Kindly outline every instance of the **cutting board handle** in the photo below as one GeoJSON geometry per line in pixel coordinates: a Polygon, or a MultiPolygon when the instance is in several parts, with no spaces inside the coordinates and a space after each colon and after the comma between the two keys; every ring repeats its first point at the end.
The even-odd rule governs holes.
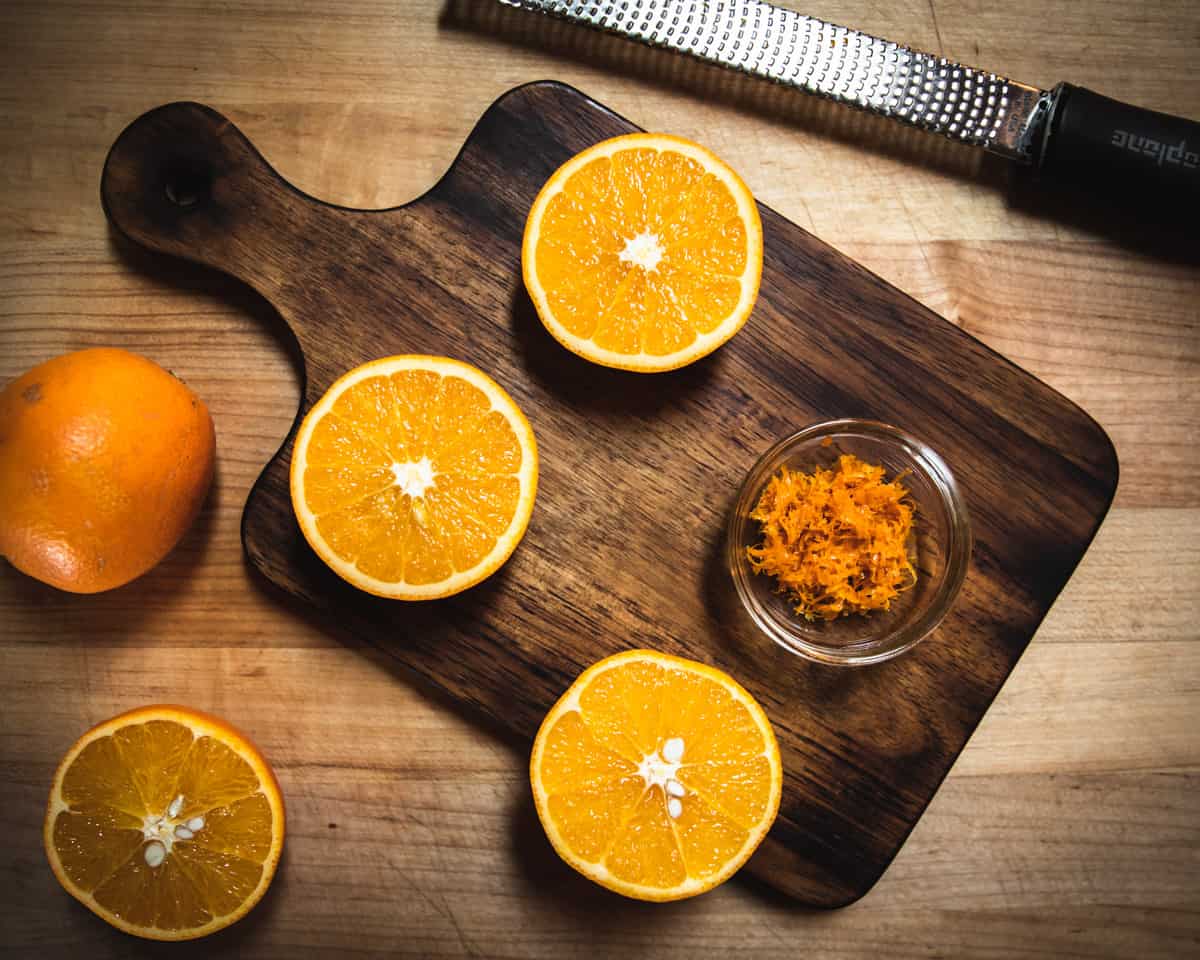
{"type": "Polygon", "coordinates": [[[151,110],[129,124],[113,145],[106,160],[101,180],[101,198],[106,215],[119,233],[153,250],[199,262],[238,276],[269,296],[273,287],[284,279],[282,264],[287,263],[292,234],[266,228],[287,205],[283,201],[299,192],[280,177],[229,119],[199,103],[176,102],[151,110]]]}

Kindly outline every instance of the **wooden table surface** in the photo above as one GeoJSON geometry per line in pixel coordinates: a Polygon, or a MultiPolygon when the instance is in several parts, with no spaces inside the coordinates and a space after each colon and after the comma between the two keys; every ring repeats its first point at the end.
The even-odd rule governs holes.
{"type": "MultiPolygon", "coordinates": [[[[0,20],[0,383],[56,353],[109,344],[144,353],[185,378],[210,404],[218,433],[218,481],[196,525],[164,563],[130,586],[94,597],[63,595],[0,565],[0,955],[30,957],[245,956],[707,957],[733,954],[786,957],[1195,956],[1200,949],[1200,356],[1200,275],[1196,226],[1177,234],[1067,204],[1045,204],[1007,181],[1003,163],[858,114],[586,32],[551,25],[480,0],[222,3],[7,0],[0,20]],[[98,201],[98,177],[108,145],[143,110],[174,99],[200,99],[230,116],[286,178],[318,197],[353,206],[388,206],[418,195],[442,173],[483,108],[512,85],[545,77],[568,81],[641,125],[706,142],[735,166],[760,199],[971,332],[1081,405],[1108,430],[1121,456],[1121,489],[1095,543],[895,862],[865,899],[837,913],[810,912],[740,878],[697,900],[662,907],[623,900],[591,886],[557,861],[532,812],[524,746],[501,738],[379,656],[334,639],[258,579],[242,559],[238,523],[247,490],[288,429],[299,399],[299,381],[281,325],[267,304],[226,278],[124,249],[110,234],[98,201]],[[49,783],[58,758],[87,726],[137,704],[185,702],[220,714],[253,735],[275,767],[290,810],[284,863],[267,898],[245,921],[206,941],[174,947],[142,943],[108,928],[60,890],[41,853],[40,827],[49,783]]],[[[810,0],[804,11],[1046,87],[1064,79],[1147,106],[1200,119],[1200,6],[1192,0],[895,0],[810,0]]]]}

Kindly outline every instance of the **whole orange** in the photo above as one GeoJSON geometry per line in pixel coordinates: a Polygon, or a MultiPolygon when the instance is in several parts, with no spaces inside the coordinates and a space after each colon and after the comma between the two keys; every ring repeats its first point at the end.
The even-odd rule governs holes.
{"type": "Polygon", "coordinates": [[[194,520],[213,479],[215,453],[214,427],[206,406],[189,387],[149,359],[120,349],[95,348],[62,355],[35,367],[7,385],[0,395],[0,553],[23,572],[66,591],[92,593],[115,588],[136,578],[158,563],[175,545],[194,520]]]}

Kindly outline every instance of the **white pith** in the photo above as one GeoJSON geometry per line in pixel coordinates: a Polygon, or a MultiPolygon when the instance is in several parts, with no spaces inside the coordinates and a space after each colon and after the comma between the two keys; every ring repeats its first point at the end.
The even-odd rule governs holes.
{"type": "Polygon", "coordinates": [[[662,790],[666,800],[668,815],[673,819],[678,819],[682,812],[681,798],[686,795],[686,788],[676,779],[676,775],[682,764],[682,758],[685,746],[683,738],[673,737],[665,741],[662,747],[644,756],[638,768],[638,773],[643,779],[647,789],[657,787],[662,790]]]}
{"type": "Polygon", "coordinates": [[[158,867],[170,853],[175,842],[190,840],[203,829],[205,821],[203,816],[179,817],[185,798],[181,793],[172,802],[163,814],[146,814],[143,823],[143,837],[148,842],[143,851],[144,861],[152,868],[158,867]]]}
{"type": "Polygon", "coordinates": [[[627,239],[625,247],[619,255],[619,260],[623,262],[629,262],[641,267],[649,272],[655,271],[665,252],[657,235],[647,231],[643,231],[627,239]]]}
{"type": "Polygon", "coordinates": [[[391,468],[396,484],[406,494],[412,497],[422,497],[435,483],[436,474],[428,457],[422,456],[419,461],[393,462],[391,468]]]}

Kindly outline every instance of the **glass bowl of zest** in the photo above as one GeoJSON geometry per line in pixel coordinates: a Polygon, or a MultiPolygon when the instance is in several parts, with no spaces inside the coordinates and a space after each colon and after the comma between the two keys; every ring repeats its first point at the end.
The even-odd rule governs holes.
{"type": "MultiPolygon", "coordinates": [[[[727,526],[727,560],[737,593],[752,620],[766,635],[785,649],[811,660],[834,665],[868,665],[899,656],[932,633],[950,609],[964,579],[971,555],[972,539],[967,511],[954,477],[943,459],[925,443],[893,426],[866,420],[845,419],[814,424],[775,444],[754,465],[742,485],[727,526]],[[885,607],[833,616],[830,608],[839,602],[827,595],[816,601],[827,605],[817,613],[798,612],[796,596],[782,590],[778,577],[762,569],[756,572],[749,551],[764,542],[764,524],[753,515],[769,485],[783,470],[826,477],[838,474],[843,455],[872,467],[882,467],[882,484],[899,484],[906,493],[902,501],[911,512],[911,523],[892,527],[894,532],[909,526],[893,561],[906,571],[902,583],[885,607]]],[[[827,504],[812,523],[822,527],[823,545],[812,548],[810,536],[793,528],[786,539],[793,556],[821,569],[821,576],[832,577],[831,593],[848,592],[856,584],[871,590],[871,563],[878,564],[879,556],[864,538],[847,535],[845,526],[839,527],[838,508],[827,504]],[[845,577],[845,556],[839,561],[836,553],[855,555],[863,556],[862,575],[845,577]]],[[[893,486],[889,495],[900,496],[893,486]]]]}

